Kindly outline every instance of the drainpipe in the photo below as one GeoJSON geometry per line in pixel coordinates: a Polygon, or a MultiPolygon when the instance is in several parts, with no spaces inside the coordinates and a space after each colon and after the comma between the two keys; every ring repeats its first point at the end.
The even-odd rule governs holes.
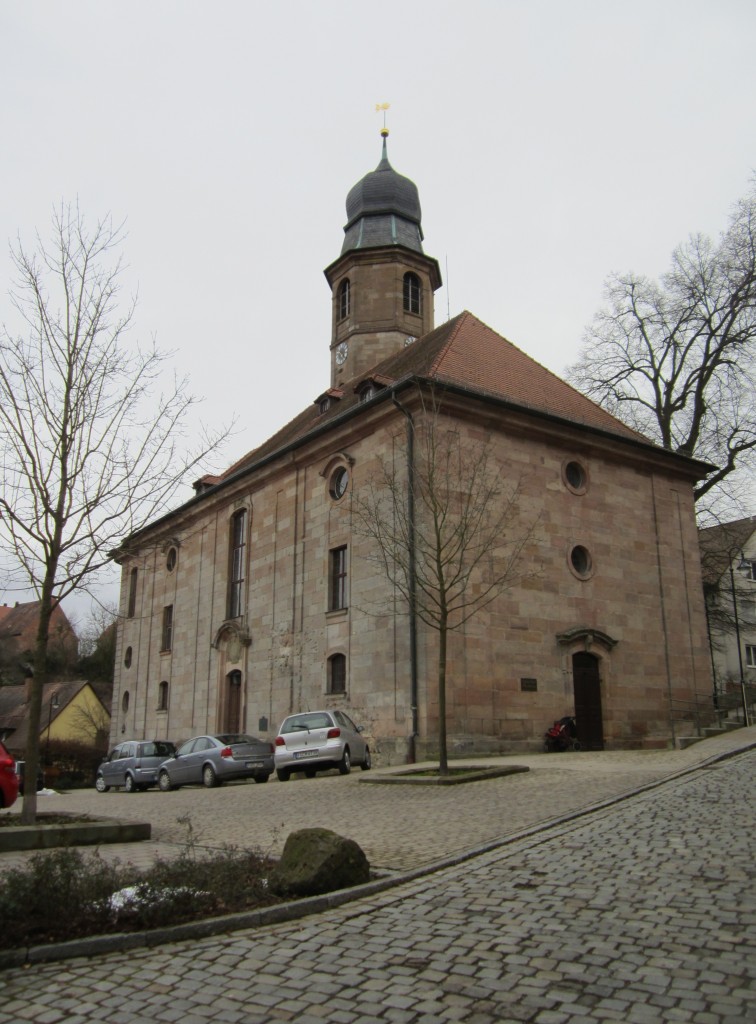
{"type": "Polygon", "coordinates": [[[412,730],[409,739],[407,763],[412,764],[416,762],[416,741],[418,734],[418,684],[417,659],[416,590],[415,557],[415,517],[414,498],[415,478],[414,455],[414,421],[411,413],[399,401],[392,391],[392,402],[407,419],[408,500],[407,505],[409,536],[409,592],[410,666],[412,730]]]}

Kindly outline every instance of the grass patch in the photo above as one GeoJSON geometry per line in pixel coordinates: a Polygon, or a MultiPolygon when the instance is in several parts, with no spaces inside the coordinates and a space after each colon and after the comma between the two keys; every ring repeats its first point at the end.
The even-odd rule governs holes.
{"type": "Polygon", "coordinates": [[[141,871],[117,861],[108,864],[97,851],[85,854],[78,850],[64,848],[33,855],[25,867],[7,871],[0,882],[0,949],[43,944],[117,932],[141,931],[218,915],[260,908],[283,901],[268,891],[267,880],[275,862],[265,854],[228,847],[211,854],[198,855],[191,843],[172,861],[157,860],[149,870],[141,871]]]}

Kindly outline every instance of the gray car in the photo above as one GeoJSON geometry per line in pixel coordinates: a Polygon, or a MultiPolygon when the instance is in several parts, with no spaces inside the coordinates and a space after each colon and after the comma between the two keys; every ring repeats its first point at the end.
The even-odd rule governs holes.
{"type": "Polygon", "coordinates": [[[219,734],[194,737],[181,744],[172,757],[161,765],[158,772],[158,786],[164,792],[189,784],[204,784],[208,789],[229,780],[253,778],[256,783],[267,782],[274,769],[273,748],[271,743],[246,734],[219,734]]]}
{"type": "Polygon", "coordinates": [[[122,787],[128,792],[143,790],[156,784],[158,769],[163,762],[175,752],[175,744],[161,740],[144,741],[130,740],[119,743],[97,769],[95,787],[100,792],[106,792],[112,787],[122,787]]]}
{"type": "Polygon", "coordinates": [[[339,709],[297,713],[289,716],[283,721],[275,741],[275,764],[277,776],[280,781],[287,781],[293,772],[302,772],[310,778],[320,771],[337,768],[341,774],[349,774],[353,763],[360,765],[364,771],[371,767],[371,755],[369,747],[362,735],[363,727],[357,726],[347,714],[339,709]]]}

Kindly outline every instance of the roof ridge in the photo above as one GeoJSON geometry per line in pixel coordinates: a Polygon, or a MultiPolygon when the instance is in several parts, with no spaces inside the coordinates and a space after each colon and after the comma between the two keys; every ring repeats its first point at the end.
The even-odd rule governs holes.
{"type": "Polygon", "coordinates": [[[460,331],[463,323],[467,318],[477,319],[468,310],[464,309],[461,313],[458,314],[446,323],[452,323],[456,322],[450,332],[449,337],[431,363],[428,369],[429,375],[435,375],[438,371],[440,365],[449,350],[450,350],[460,331]]]}

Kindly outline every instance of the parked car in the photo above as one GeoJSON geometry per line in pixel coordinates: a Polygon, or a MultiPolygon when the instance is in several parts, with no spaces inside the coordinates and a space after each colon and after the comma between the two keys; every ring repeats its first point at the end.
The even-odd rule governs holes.
{"type": "Polygon", "coordinates": [[[352,764],[359,764],[363,770],[371,769],[371,750],[362,736],[363,726],[357,726],[347,714],[339,710],[322,710],[291,715],[284,719],[275,741],[275,764],[277,776],[280,781],[287,781],[293,772],[303,772],[311,778],[319,771],[337,768],[341,774],[349,774],[352,764]]]}
{"type": "Polygon", "coordinates": [[[97,769],[95,787],[100,792],[106,792],[112,787],[122,787],[128,792],[143,790],[157,783],[158,770],[162,763],[175,752],[175,744],[162,740],[154,740],[144,741],[130,740],[121,743],[115,747],[97,769]]]}
{"type": "Polygon", "coordinates": [[[19,780],[16,771],[16,761],[1,741],[0,743],[0,807],[5,808],[11,807],[18,798],[19,780]]]}
{"type": "Polygon", "coordinates": [[[208,789],[229,780],[251,778],[257,783],[266,783],[274,769],[273,747],[271,743],[246,734],[219,734],[193,737],[180,745],[172,757],[161,765],[158,774],[158,786],[164,792],[186,784],[204,784],[208,789]]]}

